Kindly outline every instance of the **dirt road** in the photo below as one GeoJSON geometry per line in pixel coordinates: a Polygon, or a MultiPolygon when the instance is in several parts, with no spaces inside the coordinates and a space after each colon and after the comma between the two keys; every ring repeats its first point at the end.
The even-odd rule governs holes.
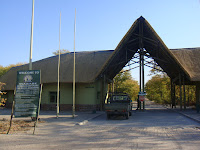
{"type": "Polygon", "coordinates": [[[0,135],[0,139],[1,149],[5,150],[10,149],[20,150],[23,149],[89,149],[166,149],[164,150],[171,149],[187,149],[198,150],[200,146],[200,124],[193,121],[179,114],[172,111],[168,110],[160,105],[155,105],[154,103],[147,101],[146,110],[144,111],[137,111],[133,110],[133,113],[129,120],[127,120],[122,117],[114,117],[110,120],[107,120],[105,113],[96,118],[91,120],[84,125],[75,125],[75,122],[62,118],[57,120],[55,119],[46,119],[47,122],[42,124],[38,126],[36,134],[32,136],[30,132],[21,134],[0,135]]]}

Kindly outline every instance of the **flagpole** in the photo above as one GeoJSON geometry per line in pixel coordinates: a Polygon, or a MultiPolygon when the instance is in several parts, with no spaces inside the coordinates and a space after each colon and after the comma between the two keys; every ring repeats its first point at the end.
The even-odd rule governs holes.
{"type": "Polygon", "coordinates": [[[30,52],[29,65],[29,70],[32,70],[32,54],[33,40],[33,32],[34,18],[34,0],[32,2],[32,19],[31,28],[31,32],[30,45],[30,52]]]}
{"type": "Polygon", "coordinates": [[[73,106],[72,111],[73,109],[72,116],[74,119],[75,117],[75,40],[76,26],[76,7],[75,9],[75,16],[74,29],[74,63],[73,76],[73,106]]]}
{"type": "Polygon", "coordinates": [[[60,88],[60,83],[59,79],[60,75],[59,76],[60,72],[60,41],[61,27],[61,13],[60,11],[60,16],[59,29],[59,51],[58,64],[58,79],[57,92],[57,119],[59,116],[59,101],[60,91],[59,86],[60,88]]]}

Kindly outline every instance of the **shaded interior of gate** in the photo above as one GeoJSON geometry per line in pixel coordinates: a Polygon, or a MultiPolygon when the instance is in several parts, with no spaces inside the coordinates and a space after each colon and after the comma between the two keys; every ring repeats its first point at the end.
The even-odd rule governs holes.
{"type": "MultiPolygon", "coordinates": [[[[109,59],[101,71],[101,76],[107,76],[105,77],[112,80],[123,68],[131,59],[133,59],[135,54],[137,53],[141,54],[141,49],[143,49],[143,55],[147,57],[151,57],[162,69],[163,71],[167,73],[171,80],[171,90],[172,108],[175,104],[175,85],[179,85],[180,87],[183,91],[181,90],[179,91],[184,93],[185,87],[185,85],[199,85],[199,81],[192,81],[190,76],[188,73],[180,63],[175,56],[172,51],[169,50],[162,40],[147,21],[143,17],[139,17],[133,24],[129,30],[122,39],[109,59]],[[182,88],[181,87],[182,85],[184,87],[182,88]]],[[[199,96],[198,96],[196,101],[199,107],[199,96]]],[[[180,100],[184,99],[186,97],[181,97],[180,100]]],[[[179,94],[182,95],[181,93],[179,94]]],[[[181,108],[182,110],[182,105],[181,108]]]]}

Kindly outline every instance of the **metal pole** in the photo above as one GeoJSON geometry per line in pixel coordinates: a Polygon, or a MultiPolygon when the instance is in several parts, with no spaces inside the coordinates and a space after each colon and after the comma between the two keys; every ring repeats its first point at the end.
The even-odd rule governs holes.
{"type": "Polygon", "coordinates": [[[31,33],[30,46],[30,52],[29,65],[29,70],[32,70],[32,54],[33,40],[33,32],[34,18],[34,0],[32,2],[32,18],[31,29],[31,33]]]}
{"type": "Polygon", "coordinates": [[[73,77],[73,112],[72,116],[74,119],[75,115],[75,40],[76,26],[76,8],[75,10],[75,16],[74,29],[74,64],[73,77]]]}
{"type": "Polygon", "coordinates": [[[60,88],[59,90],[60,86],[60,81],[59,80],[60,74],[59,76],[60,72],[60,39],[61,35],[60,37],[61,33],[61,11],[60,13],[60,20],[59,24],[60,22],[59,27],[59,50],[58,65],[58,78],[57,93],[57,119],[59,116],[59,106],[60,92],[60,88]]]}

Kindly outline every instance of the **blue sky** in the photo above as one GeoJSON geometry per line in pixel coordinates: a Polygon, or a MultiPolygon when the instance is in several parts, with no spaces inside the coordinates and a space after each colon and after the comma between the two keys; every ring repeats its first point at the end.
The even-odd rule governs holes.
{"type": "MultiPolygon", "coordinates": [[[[167,46],[170,48],[200,47],[200,1],[198,0],[118,0],[35,0],[34,34],[33,37],[33,62],[53,55],[52,53],[59,48],[59,14],[62,13],[61,24],[61,49],[68,49],[69,51],[73,51],[73,45],[74,17],[75,7],[77,10],[76,47],[76,51],[110,50],[114,50],[120,41],[136,19],[142,16],[148,21],[167,46]]],[[[19,62],[29,62],[30,40],[31,21],[32,9],[32,0],[0,0],[0,41],[1,45],[0,50],[1,54],[0,65],[5,66],[11,64],[15,64],[19,62]]],[[[138,74],[137,72],[132,74],[138,74]]]]}

